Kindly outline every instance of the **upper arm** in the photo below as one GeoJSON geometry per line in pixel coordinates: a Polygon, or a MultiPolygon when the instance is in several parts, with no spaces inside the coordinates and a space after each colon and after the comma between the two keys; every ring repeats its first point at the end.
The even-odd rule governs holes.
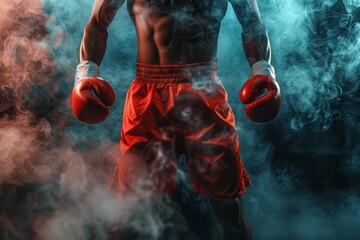
{"type": "Polygon", "coordinates": [[[125,0],[95,0],[94,3],[89,21],[87,22],[91,25],[96,25],[100,32],[103,32],[107,30],[107,28],[110,24],[114,18],[119,8],[124,4],[125,0]]]}
{"type": "Polygon", "coordinates": [[[250,35],[262,33],[264,31],[266,31],[260,17],[260,14],[258,6],[256,0],[229,0],[233,8],[238,20],[240,23],[243,29],[243,34],[247,35],[248,34],[250,35]]]}
{"type": "Polygon", "coordinates": [[[91,60],[99,65],[103,57],[105,52],[108,33],[107,31],[108,27],[114,18],[116,14],[118,9],[122,6],[125,0],[94,0],[94,4],[92,10],[91,15],[85,27],[82,41],[80,46],[79,57],[79,62],[86,60],[91,60]]]}

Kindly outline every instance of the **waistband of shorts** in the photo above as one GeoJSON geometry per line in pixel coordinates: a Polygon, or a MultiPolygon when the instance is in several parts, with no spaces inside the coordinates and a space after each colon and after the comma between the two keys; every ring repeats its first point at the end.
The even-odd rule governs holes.
{"type": "Polygon", "coordinates": [[[217,61],[213,61],[209,62],[204,62],[184,64],[158,65],[152,64],[136,63],[136,76],[135,80],[142,82],[151,83],[188,83],[200,79],[203,81],[206,80],[212,80],[216,78],[217,74],[216,72],[218,65],[217,61]]]}

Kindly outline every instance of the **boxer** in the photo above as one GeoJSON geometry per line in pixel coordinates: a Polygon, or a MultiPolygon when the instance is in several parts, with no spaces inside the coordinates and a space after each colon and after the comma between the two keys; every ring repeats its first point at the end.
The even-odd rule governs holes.
{"type": "MultiPolygon", "coordinates": [[[[252,239],[252,233],[244,214],[241,197],[251,183],[240,157],[238,136],[236,130],[234,114],[228,103],[227,93],[217,75],[217,44],[220,25],[229,5],[227,0],[128,0],[126,4],[131,18],[135,25],[138,41],[136,75],[130,86],[126,96],[120,140],[120,156],[114,171],[112,189],[122,195],[133,193],[140,189],[155,194],[171,194],[176,192],[176,180],[177,160],[180,154],[185,154],[194,192],[210,197],[216,216],[223,227],[224,239],[252,239]]],[[[79,64],[76,71],[75,84],[72,94],[72,105],[74,113],[80,121],[92,124],[98,123],[106,119],[109,113],[109,107],[116,101],[113,89],[105,80],[100,78],[99,66],[104,56],[107,43],[108,29],[118,9],[124,4],[125,0],[95,0],[91,15],[85,27],[79,53],[79,64]]],[[[267,30],[261,19],[256,0],[229,0],[243,29],[242,42],[248,62],[252,69],[252,75],[245,83],[240,91],[240,100],[246,104],[245,110],[247,117],[256,122],[266,122],[271,120],[278,114],[281,104],[280,90],[271,61],[271,50],[267,30]]]]}

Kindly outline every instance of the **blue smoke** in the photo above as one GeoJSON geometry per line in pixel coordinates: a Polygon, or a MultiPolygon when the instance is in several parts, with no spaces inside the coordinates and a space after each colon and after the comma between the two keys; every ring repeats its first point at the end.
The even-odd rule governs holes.
{"type": "MultiPolygon", "coordinates": [[[[360,131],[360,80],[360,2],[353,0],[344,1],[330,0],[271,0],[258,2],[262,18],[268,29],[272,47],[272,60],[283,96],[282,110],[275,120],[266,124],[255,124],[246,119],[243,106],[238,99],[238,92],[251,73],[242,48],[241,37],[241,28],[230,5],[223,21],[219,38],[219,76],[228,91],[230,104],[236,114],[242,159],[252,179],[253,185],[244,197],[246,214],[249,218],[256,239],[357,239],[360,215],[360,153],[359,141],[360,131]]],[[[25,189],[15,187],[16,191],[34,197],[30,200],[25,200],[19,195],[13,196],[11,187],[3,187],[0,216],[1,228],[0,237],[10,239],[20,235],[24,240],[32,230],[45,239],[70,237],[74,232],[73,238],[82,239],[94,237],[105,239],[105,233],[118,216],[129,217],[127,208],[136,207],[137,201],[120,204],[114,199],[107,197],[104,188],[111,172],[117,152],[124,100],[127,89],[135,75],[136,44],[136,33],[125,6],[120,9],[113,23],[110,27],[107,51],[101,66],[101,76],[111,83],[117,93],[117,101],[109,118],[104,123],[94,126],[80,124],[71,114],[69,97],[72,87],[79,45],[85,24],[90,14],[93,1],[43,0],[43,11],[47,17],[29,17],[24,25],[28,28],[40,21],[45,25],[46,30],[30,31],[30,37],[25,34],[18,38],[18,34],[26,31],[20,27],[15,35],[11,30],[3,39],[6,50],[1,49],[1,67],[8,71],[0,71],[4,83],[1,89],[1,122],[2,143],[6,143],[20,153],[29,152],[28,157],[22,158],[17,155],[5,155],[8,168],[2,173],[1,183],[10,182],[16,186],[32,186],[25,189]],[[37,74],[23,75],[23,83],[29,88],[30,94],[7,73],[15,74],[20,67],[25,66],[21,58],[11,57],[14,52],[8,49],[26,49],[26,56],[35,56],[30,47],[37,41],[47,46],[49,59],[41,59],[41,75],[45,80],[39,82],[37,74]],[[27,177],[29,173],[48,177],[36,181],[27,177]],[[43,31],[41,39],[32,36],[43,31]],[[21,171],[15,163],[21,162],[21,171]],[[51,93],[45,98],[43,92],[51,93]],[[97,226],[90,231],[96,221],[97,226]],[[4,59],[16,59],[9,62],[4,59]],[[30,169],[24,174],[23,169],[30,169]]],[[[157,239],[166,219],[173,216],[164,217],[167,208],[157,203],[149,209],[140,207],[146,219],[134,219],[130,221],[134,229],[140,229],[145,225],[144,231],[153,239],[157,239]],[[149,225],[156,219],[159,225],[149,225]]],[[[209,207],[207,198],[189,194],[191,186],[184,185],[185,196],[202,210],[209,207]]],[[[28,57],[29,70],[34,74],[39,59],[28,57]]],[[[178,226],[181,232],[186,230],[185,220],[180,218],[178,226]]],[[[32,9],[22,7],[22,11],[30,16],[34,14],[32,9]]],[[[22,4],[19,0],[14,5],[14,9],[22,4]]],[[[174,210],[171,215],[179,213],[174,210]]]]}

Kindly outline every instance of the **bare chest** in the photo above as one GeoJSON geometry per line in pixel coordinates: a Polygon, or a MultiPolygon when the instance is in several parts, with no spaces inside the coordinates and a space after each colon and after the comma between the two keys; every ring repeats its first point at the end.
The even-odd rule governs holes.
{"type": "Polygon", "coordinates": [[[227,6],[227,0],[128,0],[128,9],[131,17],[139,14],[152,16],[153,15],[169,15],[174,17],[185,18],[202,18],[214,20],[220,22],[226,14],[227,6]]]}

